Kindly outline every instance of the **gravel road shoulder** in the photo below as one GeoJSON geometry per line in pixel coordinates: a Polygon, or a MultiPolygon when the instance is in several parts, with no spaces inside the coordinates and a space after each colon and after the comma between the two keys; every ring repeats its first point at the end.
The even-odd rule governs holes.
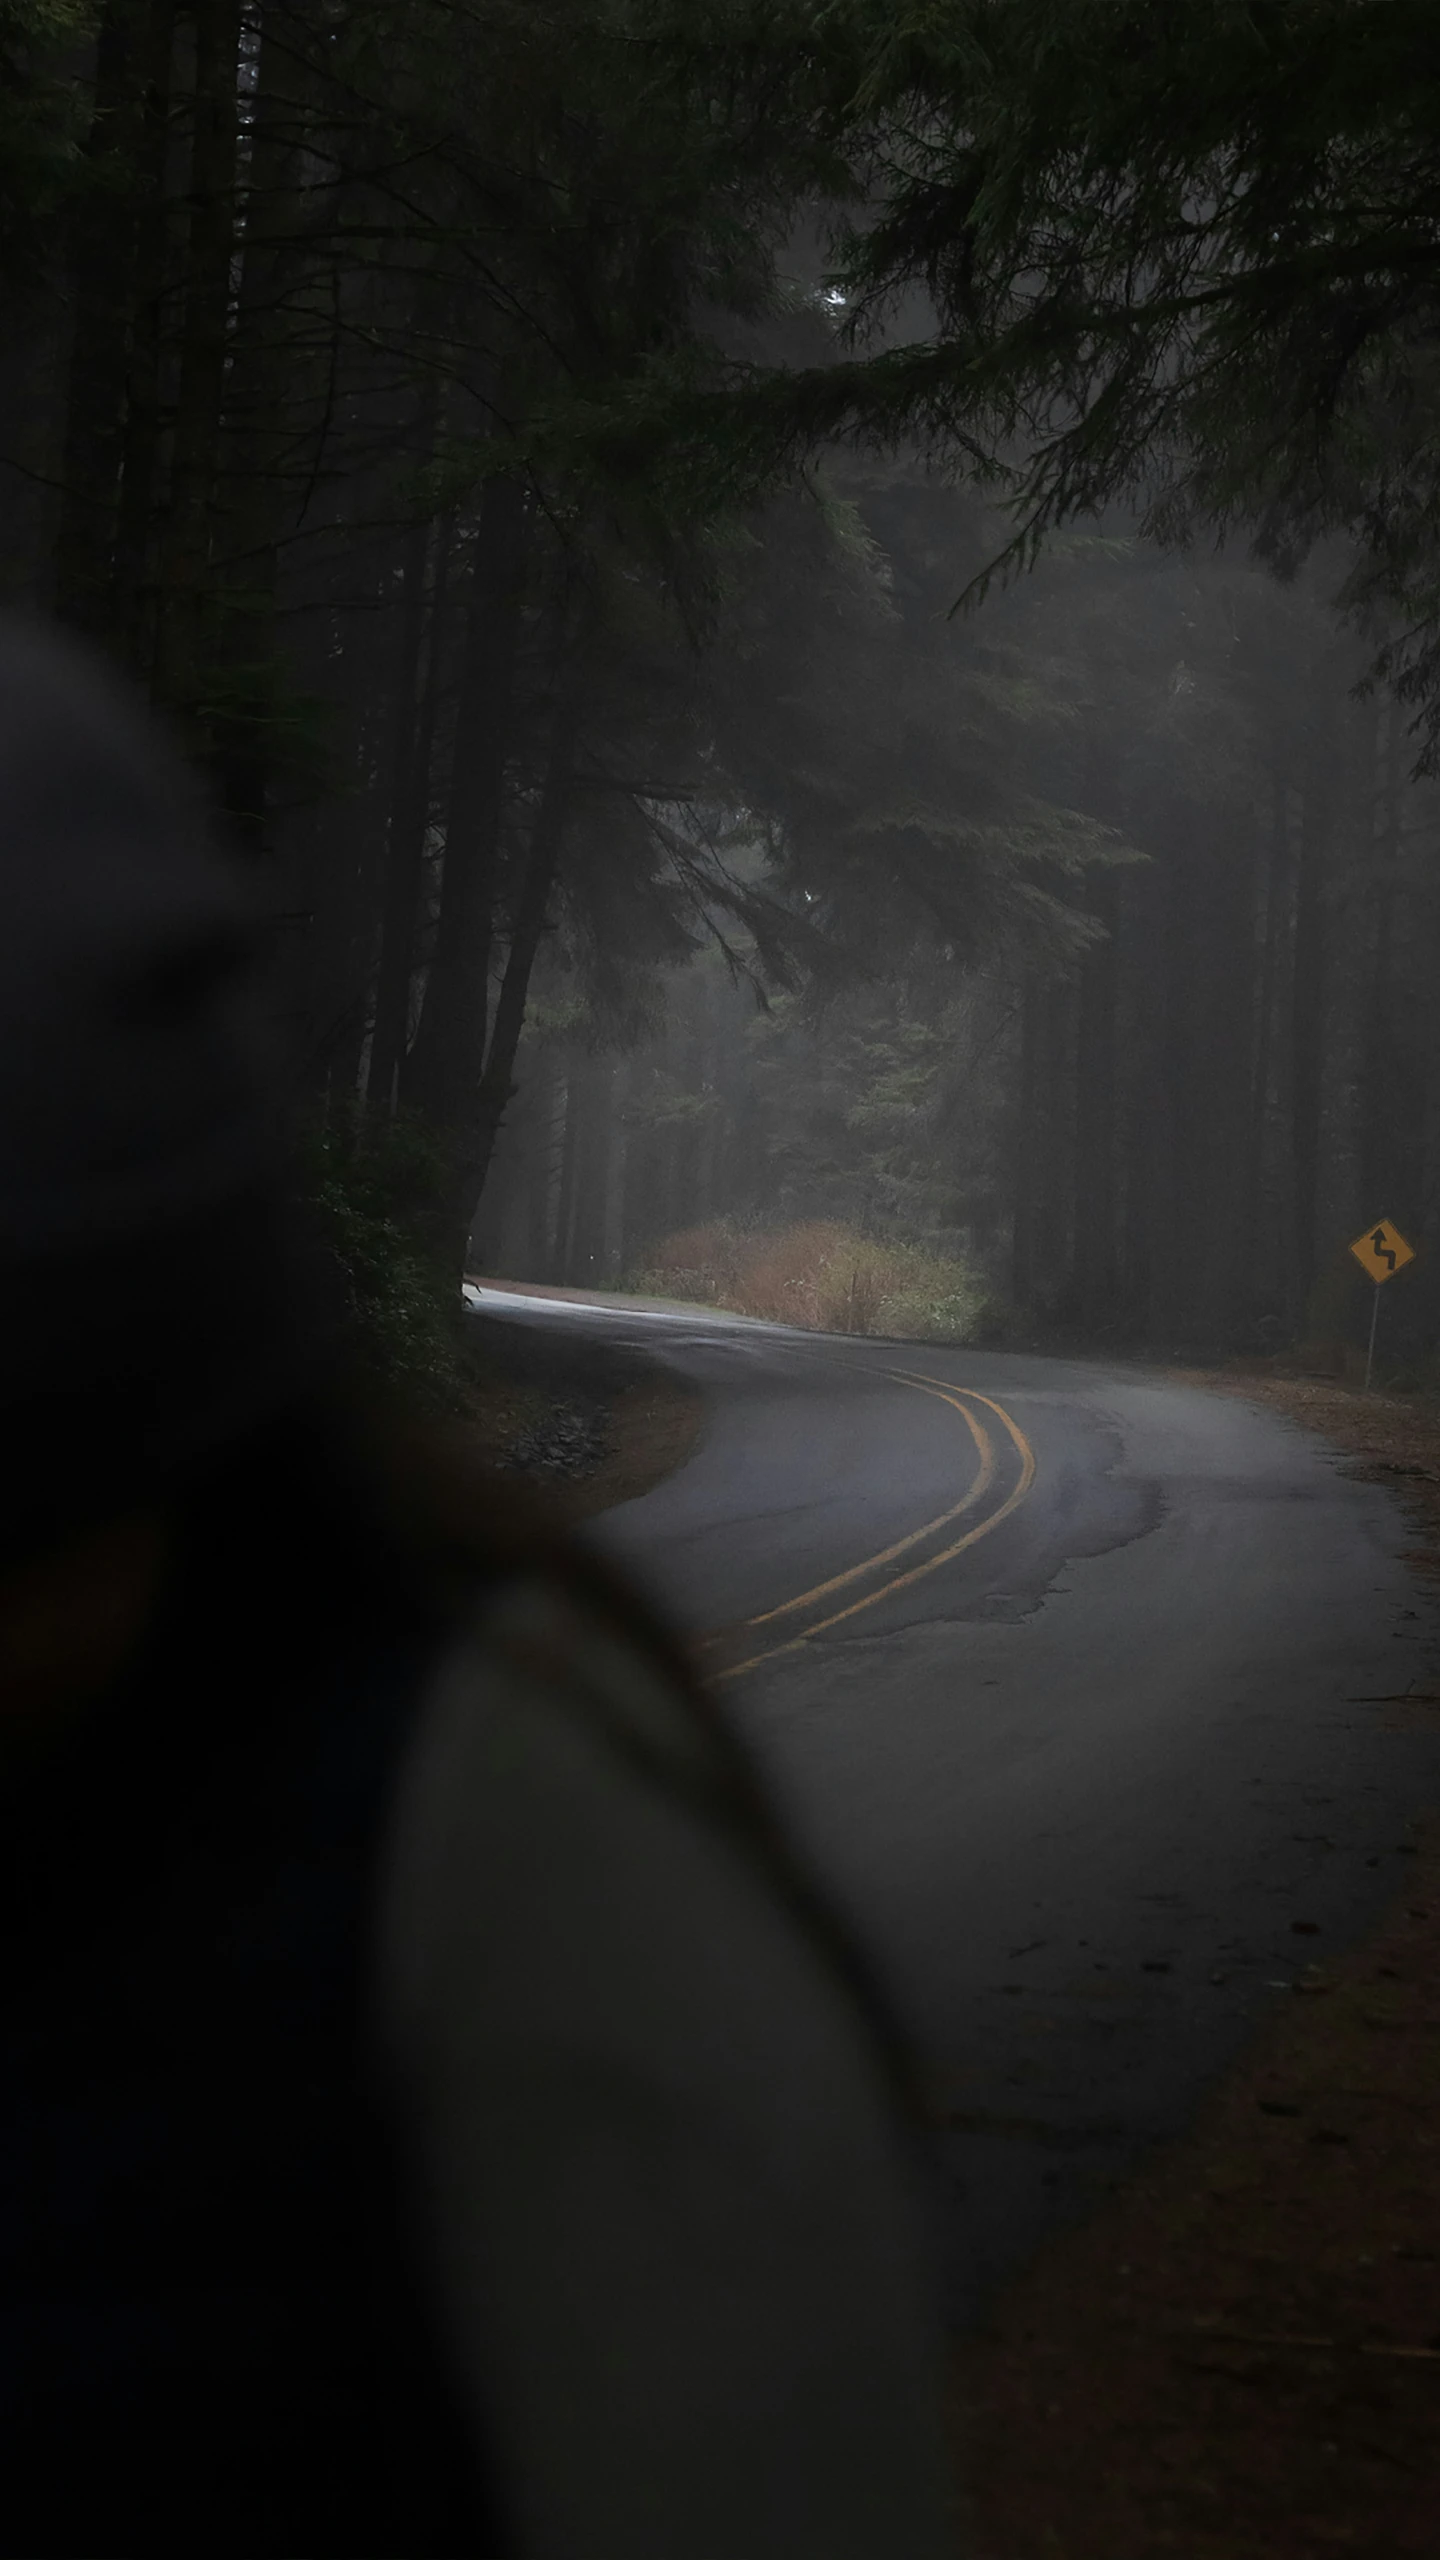
{"type": "Polygon", "coordinates": [[[566,1330],[523,1327],[475,1313],[466,1319],[468,1383],[466,1437],[491,1470],[520,1478],[543,1492],[549,1514],[573,1525],[650,1490],[686,1461],[697,1443],[704,1423],[704,1399],[682,1377],[639,1352],[566,1330]]]}
{"type": "MultiPolygon", "coordinates": [[[[1440,1823],[1419,1806],[1407,1839],[1409,1885],[1376,1932],[1353,1954],[1310,1970],[1195,2125],[1081,2229],[1049,2249],[999,2303],[987,2334],[964,2351],[957,2374],[957,2417],[982,2560],[1317,2560],[1337,2552],[1393,2560],[1440,2552],[1440,1823]]],[[[1253,1398],[1326,1435],[1357,1474],[1393,1487],[1412,1519],[1416,1568],[1440,1571],[1440,1403],[1266,1372],[1185,1372],[1186,1381],[1253,1398]]],[[[1389,1706],[1396,1716],[1440,1716],[1440,1683],[1408,1684],[1389,1706]]]]}

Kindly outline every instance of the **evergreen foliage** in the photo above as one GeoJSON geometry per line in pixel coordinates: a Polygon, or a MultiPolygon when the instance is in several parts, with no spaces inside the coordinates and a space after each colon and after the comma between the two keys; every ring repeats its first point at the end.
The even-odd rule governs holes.
{"type": "Polygon", "coordinates": [[[264,887],[297,1086],[321,1127],[321,1205],[373,1343],[445,1394],[447,1308],[469,1234],[521,1273],[612,1278],[664,1234],[722,1218],[847,1226],[884,1246],[973,1259],[1035,1319],[1137,1340],[1344,1329],[1329,1258],[1352,1216],[1433,1222],[1436,1170],[1434,795],[1410,770],[1440,692],[1434,404],[1437,46],[1420,1],[865,0],[194,0],[0,0],[0,277],[12,359],[0,390],[6,593],[56,608],[130,668],[191,743],[264,887]],[[398,1169],[423,1128],[426,1179],[398,1169]]]}
{"type": "Polygon", "coordinates": [[[47,276],[50,232],[81,174],[82,98],[70,73],[75,54],[92,28],[94,12],[88,0],[0,0],[0,295],[7,301],[24,301],[47,276]]]}
{"type": "Polygon", "coordinates": [[[694,21],[688,60],[702,82],[738,41],[756,81],[802,75],[865,210],[834,230],[833,273],[856,361],[736,384],[753,453],[802,451],[818,437],[915,438],[1008,498],[1012,529],[978,580],[1033,561],[1047,533],[1124,500],[1162,541],[1238,526],[1287,574],[1325,533],[1353,544],[1342,600],[1363,619],[1388,618],[1376,664],[1418,712],[1427,758],[1440,750],[1440,619],[1434,351],[1440,316],[1440,39],[1427,0],[1175,0],[1160,13],[1141,0],[839,0],[839,6],[762,13],[719,6],[694,21]]]}

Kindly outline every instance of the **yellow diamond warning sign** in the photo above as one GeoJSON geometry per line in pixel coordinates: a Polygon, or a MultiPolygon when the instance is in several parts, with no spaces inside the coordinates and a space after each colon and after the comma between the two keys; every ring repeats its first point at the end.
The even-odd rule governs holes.
{"type": "Polygon", "coordinates": [[[1370,1277],[1381,1284],[1414,1258],[1414,1250],[1393,1224],[1384,1220],[1352,1242],[1350,1250],[1370,1277]]]}

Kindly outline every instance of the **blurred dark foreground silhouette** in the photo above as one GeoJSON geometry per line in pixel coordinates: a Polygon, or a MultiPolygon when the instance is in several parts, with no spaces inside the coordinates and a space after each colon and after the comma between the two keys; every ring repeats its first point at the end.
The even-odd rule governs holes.
{"type": "Polygon", "coordinates": [[[858,1972],[777,1838],[748,1770],[664,1633],[590,1561],[429,1445],[346,1396],[294,1219],[246,894],[212,846],[180,767],[98,670],[36,626],[0,624],[0,1882],[5,1980],[0,2098],[0,2550],[18,2560],[54,2555],[538,2555],[540,2560],[930,2560],[956,2548],[938,2432],[939,2356],[921,2265],[899,2080],[858,1972]]]}

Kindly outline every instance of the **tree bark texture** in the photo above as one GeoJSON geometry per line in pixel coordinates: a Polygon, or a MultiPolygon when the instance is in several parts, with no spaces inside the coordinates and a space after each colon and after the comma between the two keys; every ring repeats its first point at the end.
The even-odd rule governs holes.
{"type": "Polygon", "coordinates": [[[432,778],[443,649],[444,619],[452,529],[448,521],[411,528],[404,554],[405,606],[396,676],[396,720],[378,980],[368,1083],[369,1100],[388,1110],[395,1100],[408,1039],[420,901],[431,812],[432,778]]]}
{"type": "Polygon", "coordinates": [[[137,163],[141,158],[151,34],[165,13],[141,0],[108,0],[98,23],[93,104],[85,154],[85,184],[75,222],[67,277],[73,325],[61,474],[63,490],[56,540],[55,587],[58,609],[67,622],[103,637],[110,636],[117,613],[113,581],[127,412],[128,375],[140,202],[137,163]]]}
{"type": "Polygon", "coordinates": [[[440,899],[419,1024],[401,1080],[402,1097],[465,1152],[487,1054],[491,960],[501,879],[507,760],[513,749],[513,717],[527,550],[527,494],[519,482],[499,477],[488,484],[482,503],[460,686],[440,899]]]}
{"type": "Polygon", "coordinates": [[[216,492],[220,474],[228,347],[239,239],[237,220],[238,83],[241,0],[199,0],[193,19],[194,55],[190,110],[190,160],[185,192],[185,288],[165,525],[161,543],[154,679],[157,699],[173,710],[196,716],[205,698],[215,642],[208,590],[216,492]]]}

